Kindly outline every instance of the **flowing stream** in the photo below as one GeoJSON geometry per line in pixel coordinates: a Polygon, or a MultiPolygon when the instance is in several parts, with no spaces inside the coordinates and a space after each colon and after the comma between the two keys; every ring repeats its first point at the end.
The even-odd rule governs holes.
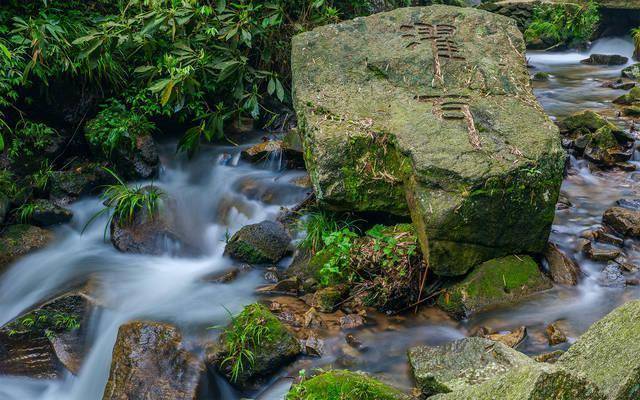
{"type": "MultiPolygon", "coordinates": [[[[111,354],[119,325],[131,319],[145,319],[171,322],[182,329],[187,345],[196,350],[199,339],[215,337],[216,333],[206,327],[223,324],[229,319],[227,311],[236,312],[255,299],[254,288],[265,283],[262,270],[254,270],[227,284],[213,283],[205,277],[228,270],[234,263],[222,255],[226,238],[244,225],[276,218],[281,206],[292,206],[306,197],[307,189],[294,184],[305,172],[280,170],[281,156],[253,166],[239,159],[242,147],[208,146],[193,160],[175,156],[173,143],[162,146],[162,170],[157,185],[175,201],[180,230],[200,255],[192,257],[132,255],[118,252],[102,236],[106,220],[97,221],[81,234],[84,225],[101,206],[99,198],[87,198],[72,204],[74,218],[71,223],[57,228],[55,244],[17,262],[0,279],[0,325],[4,324],[39,302],[75,284],[89,280],[97,287],[97,296],[104,306],[91,319],[89,330],[90,350],[78,375],[69,374],[59,382],[0,376],[0,400],[85,400],[100,399],[109,373],[111,354]]],[[[640,172],[592,171],[586,162],[572,159],[570,171],[563,184],[562,193],[574,206],[557,212],[551,239],[579,262],[586,275],[576,288],[558,287],[530,298],[518,305],[478,315],[467,321],[456,322],[437,310],[428,308],[400,316],[372,315],[368,324],[356,332],[366,349],[353,355],[344,344],[344,333],[338,332],[326,338],[324,355],[319,358],[302,358],[281,372],[279,376],[294,375],[298,369],[329,366],[366,370],[398,386],[407,388],[411,386],[405,354],[408,347],[419,344],[438,344],[464,337],[476,326],[488,326],[496,330],[509,330],[525,325],[530,333],[518,349],[529,354],[550,351],[543,333],[547,324],[561,319],[572,339],[620,303],[640,296],[640,288],[621,285],[605,271],[606,264],[589,261],[579,252],[581,232],[599,226],[603,212],[617,200],[639,198],[640,172]]],[[[602,81],[618,78],[622,67],[587,66],[578,63],[591,53],[620,54],[631,57],[633,47],[629,39],[605,38],[596,42],[589,52],[539,53],[530,51],[528,58],[535,71],[549,72],[550,81],[533,83],[535,92],[546,111],[554,118],[586,109],[597,109],[627,128],[629,123],[618,118],[610,101],[625,92],[601,87],[602,81]]],[[[216,385],[206,398],[231,400],[242,397],[221,379],[215,378],[216,385]]],[[[259,399],[280,399],[287,386],[276,377],[259,399]]],[[[624,244],[630,262],[640,263],[640,245],[630,241],[624,244]]],[[[640,166],[640,158],[637,153],[632,162],[640,166]]]]}

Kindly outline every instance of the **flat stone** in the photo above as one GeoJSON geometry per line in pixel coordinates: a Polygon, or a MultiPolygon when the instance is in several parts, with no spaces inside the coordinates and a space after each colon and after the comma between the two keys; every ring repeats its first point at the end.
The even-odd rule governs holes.
{"type": "Polygon", "coordinates": [[[492,378],[506,373],[516,367],[534,364],[533,360],[501,343],[482,338],[474,337],[459,340],[435,347],[425,346],[416,347],[409,349],[408,354],[409,360],[416,383],[424,396],[429,396],[439,393],[445,393],[461,389],[484,382],[492,378]]]}
{"type": "Polygon", "coordinates": [[[640,341],[637,336],[640,331],[640,300],[635,300],[622,305],[594,324],[580,337],[558,361],[558,365],[568,370],[579,372],[598,386],[609,400],[622,400],[637,399],[640,388],[640,357],[640,341]]]}
{"type": "Polygon", "coordinates": [[[522,326],[517,329],[511,332],[507,333],[498,333],[490,334],[483,336],[486,338],[494,341],[499,342],[511,348],[515,348],[523,341],[527,334],[526,326],[522,326]]]}
{"type": "Polygon", "coordinates": [[[622,252],[618,249],[603,248],[593,244],[593,242],[587,242],[583,248],[583,251],[588,258],[595,261],[608,261],[616,259],[622,252]]]}
{"type": "Polygon", "coordinates": [[[331,208],[354,211],[378,211],[399,215],[411,215],[424,254],[428,256],[431,271],[443,276],[460,276],[481,262],[510,254],[542,252],[547,241],[564,168],[564,154],[555,124],[545,115],[531,91],[524,55],[524,41],[513,20],[477,9],[445,6],[403,8],[333,25],[326,25],[294,37],[292,47],[293,97],[305,150],[305,160],[319,202],[331,208]]]}

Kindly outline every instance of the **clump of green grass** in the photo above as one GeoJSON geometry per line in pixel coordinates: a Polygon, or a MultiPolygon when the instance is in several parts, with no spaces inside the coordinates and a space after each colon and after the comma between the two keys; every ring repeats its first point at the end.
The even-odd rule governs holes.
{"type": "Polygon", "coordinates": [[[105,208],[94,214],[85,226],[85,228],[99,217],[105,214],[110,213],[109,219],[105,228],[105,235],[106,230],[114,219],[123,224],[132,225],[137,215],[144,212],[147,217],[152,219],[158,214],[160,203],[165,194],[160,189],[152,185],[148,186],[128,186],[115,172],[108,168],[104,167],[102,168],[113,177],[117,183],[110,185],[106,185],[103,194],[101,195],[105,208]]]}
{"type": "Polygon", "coordinates": [[[325,248],[324,237],[332,233],[341,231],[345,229],[351,230],[357,221],[349,219],[339,219],[335,214],[322,210],[309,213],[303,221],[301,221],[300,226],[306,233],[306,237],[299,243],[299,247],[310,250],[315,253],[325,248]]]}
{"type": "Polygon", "coordinates": [[[24,224],[30,222],[31,218],[36,210],[36,205],[33,203],[24,203],[14,211],[15,214],[19,222],[24,224]]]}
{"type": "Polygon", "coordinates": [[[640,27],[636,27],[638,28],[633,28],[630,32],[631,35],[634,42],[634,46],[635,48],[634,53],[636,57],[640,57],[640,27]]]}

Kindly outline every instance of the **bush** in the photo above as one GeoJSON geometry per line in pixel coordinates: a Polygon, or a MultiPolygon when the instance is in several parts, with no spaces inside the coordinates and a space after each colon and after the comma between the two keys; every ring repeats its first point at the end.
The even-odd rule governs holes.
{"type": "Polygon", "coordinates": [[[571,4],[540,4],[535,6],[532,23],[526,28],[525,37],[529,45],[536,42],[541,42],[549,46],[557,45],[578,46],[587,43],[592,37],[597,29],[600,18],[598,10],[598,5],[594,0],[590,0],[586,3],[581,5],[571,4]]]}
{"type": "Polygon", "coordinates": [[[26,120],[21,122],[15,130],[13,130],[10,143],[7,150],[8,156],[11,163],[19,173],[28,173],[39,169],[42,159],[52,155],[51,148],[58,134],[54,129],[44,124],[26,120]]]}

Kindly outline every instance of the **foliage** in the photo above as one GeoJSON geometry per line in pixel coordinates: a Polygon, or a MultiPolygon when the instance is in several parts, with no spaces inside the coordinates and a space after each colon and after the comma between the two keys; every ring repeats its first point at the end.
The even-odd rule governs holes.
{"type": "Polygon", "coordinates": [[[15,197],[15,196],[18,191],[18,187],[17,187],[14,175],[9,171],[5,169],[0,169],[0,192],[6,196],[11,199],[15,197]]]}
{"type": "Polygon", "coordinates": [[[323,210],[319,210],[308,213],[298,226],[306,232],[305,238],[297,245],[301,248],[311,250],[312,254],[324,249],[324,243],[323,236],[327,234],[341,230],[345,228],[353,228],[356,221],[349,219],[340,219],[333,213],[323,210]]]}
{"type": "Polygon", "coordinates": [[[34,159],[49,146],[53,143],[54,137],[58,135],[54,129],[44,124],[26,120],[20,122],[13,132],[12,140],[8,148],[8,156],[13,163],[19,160],[26,160],[26,164],[32,164],[34,159]]]}
{"type": "Polygon", "coordinates": [[[106,186],[101,198],[106,207],[94,215],[86,224],[84,229],[99,217],[105,214],[110,213],[109,219],[105,228],[105,233],[114,218],[118,221],[127,224],[132,224],[137,216],[143,214],[149,218],[154,218],[159,211],[160,202],[164,194],[161,190],[152,185],[148,186],[142,186],[138,185],[130,187],[114,172],[110,169],[105,167],[103,169],[113,177],[118,183],[106,186]]]}
{"type": "Polygon", "coordinates": [[[220,366],[231,365],[231,380],[236,382],[241,373],[246,369],[248,363],[251,368],[255,361],[253,349],[262,345],[263,341],[272,339],[273,333],[269,326],[268,322],[269,318],[265,318],[266,313],[270,313],[264,307],[258,304],[253,304],[248,306],[239,314],[235,316],[231,315],[231,322],[223,331],[223,336],[227,354],[220,366]]]}
{"type": "Polygon", "coordinates": [[[28,223],[36,210],[36,205],[32,203],[24,203],[14,211],[20,223],[28,223]]]}
{"type": "Polygon", "coordinates": [[[80,324],[76,316],[68,313],[43,309],[38,309],[19,318],[15,321],[9,324],[9,329],[8,333],[10,336],[25,332],[42,331],[48,336],[55,332],[62,332],[75,330],[80,328],[80,324]]]}
{"type": "Polygon", "coordinates": [[[545,43],[573,45],[579,45],[588,42],[596,31],[600,18],[598,10],[598,4],[594,0],[590,0],[582,5],[570,4],[540,4],[535,6],[532,21],[525,32],[525,37],[528,43],[540,40],[545,43]]]}
{"type": "Polygon", "coordinates": [[[155,125],[146,118],[145,115],[128,110],[125,105],[117,101],[113,100],[108,102],[99,114],[92,120],[88,122],[85,128],[85,135],[89,143],[95,148],[100,148],[105,157],[110,157],[113,151],[117,148],[128,148],[135,149],[136,141],[137,138],[149,134],[155,129],[155,125]]]}
{"type": "Polygon", "coordinates": [[[373,239],[373,243],[372,250],[376,253],[380,254],[380,258],[379,262],[383,268],[391,268],[401,263],[404,259],[408,259],[415,255],[417,251],[417,247],[414,240],[405,246],[401,246],[400,240],[408,235],[393,235],[389,234],[388,229],[383,225],[376,225],[366,232],[367,236],[373,239]]]}
{"type": "Polygon", "coordinates": [[[50,180],[54,176],[54,171],[52,166],[48,160],[44,160],[41,164],[41,166],[39,170],[33,173],[30,177],[30,181],[33,186],[37,189],[41,191],[45,191],[46,190],[50,180]]]}
{"type": "Polygon", "coordinates": [[[640,56],[640,27],[636,27],[638,28],[633,28],[630,33],[634,42],[635,49],[634,53],[638,56],[640,56]]]}
{"type": "Polygon", "coordinates": [[[321,279],[321,284],[325,286],[341,282],[345,279],[349,269],[351,256],[351,251],[354,240],[359,236],[355,233],[346,227],[336,231],[325,233],[322,235],[324,249],[318,254],[328,254],[328,259],[319,272],[321,279]]]}

